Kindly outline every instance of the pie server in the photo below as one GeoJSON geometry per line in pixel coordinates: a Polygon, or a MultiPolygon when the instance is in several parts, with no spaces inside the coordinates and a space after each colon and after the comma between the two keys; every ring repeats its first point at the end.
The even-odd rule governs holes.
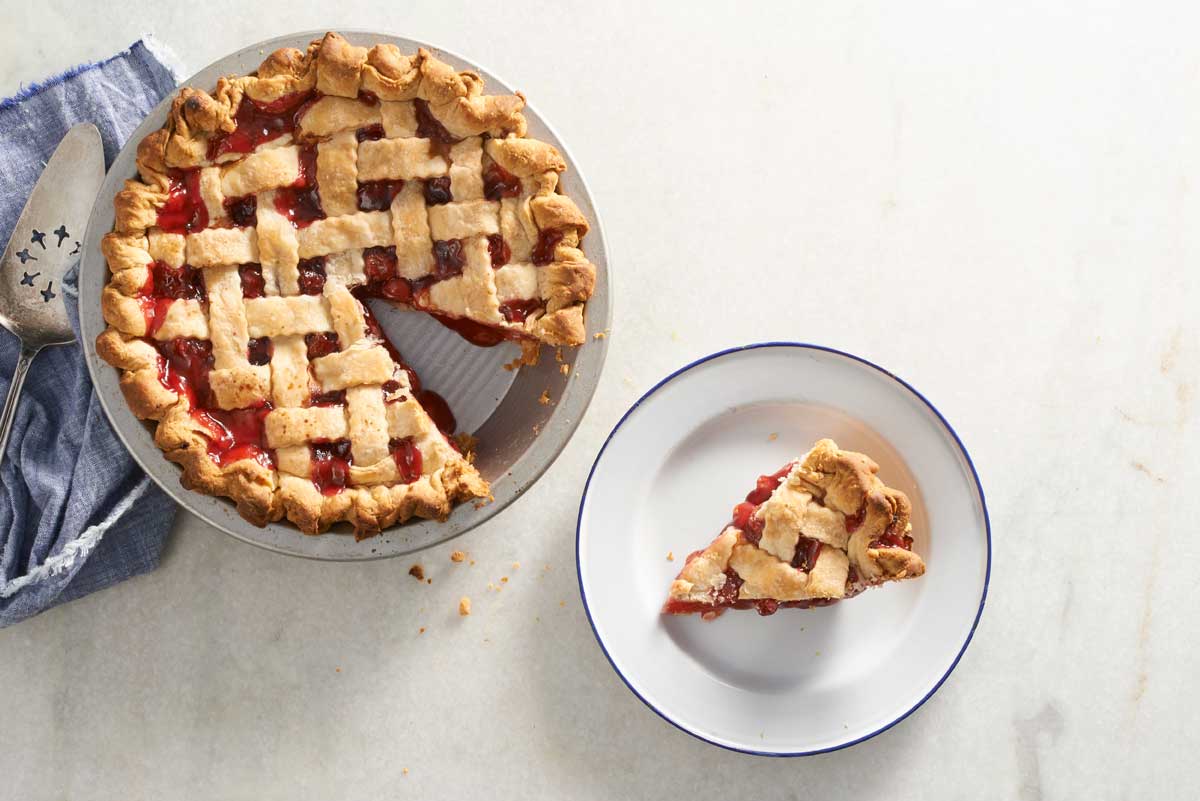
{"type": "Polygon", "coordinates": [[[76,339],[68,318],[62,288],[62,277],[81,254],[83,235],[91,209],[104,177],[104,154],[100,133],[94,124],[82,123],[71,128],[59,144],[37,182],[17,222],[0,263],[0,323],[21,341],[21,351],[0,419],[0,460],[2,464],[21,388],[35,355],[45,346],[72,343],[76,339]]]}

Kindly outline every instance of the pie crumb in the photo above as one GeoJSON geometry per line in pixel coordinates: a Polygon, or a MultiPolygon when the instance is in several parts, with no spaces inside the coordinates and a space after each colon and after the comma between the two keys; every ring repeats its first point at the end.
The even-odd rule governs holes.
{"type": "Polygon", "coordinates": [[[335,667],[335,671],[336,673],[340,673],[341,672],[341,668],[339,667],[335,667]]]}
{"type": "Polygon", "coordinates": [[[507,583],[509,579],[508,578],[507,576],[503,576],[500,580],[502,584],[507,583]]]}
{"type": "Polygon", "coordinates": [[[458,606],[458,614],[463,617],[471,615],[471,602],[469,597],[463,596],[460,600],[458,606]]]}
{"type": "Polygon", "coordinates": [[[543,390],[543,393],[539,396],[538,401],[541,405],[550,405],[551,401],[548,390],[543,390]]]}
{"type": "Polygon", "coordinates": [[[536,424],[532,425],[532,430],[534,434],[535,435],[539,434],[540,430],[540,426],[536,424]]]}
{"type": "Polygon", "coordinates": [[[768,437],[768,441],[776,441],[778,438],[778,433],[771,433],[768,437]]]}
{"type": "Polygon", "coordinates": [[[606,338],[607,334],[604,332],[598,332],[593,335],[593,340],[601,340],[606,338]]]}
{"type": "Polygon", "coordinates": [[[556,362],[560,363],[564,363],[563,351],[561,347],[557,347],[555,351],[555,358],[556,362]]]}
{"type": "Polygon", "coordinates": [[[559,369],[561,374],[565,376],[570,373],[570,365],[565,363],[561,365],[559,369]]]}
{"type": "Polygon", "coordinates": [[[515,561],[512,565],[512,569],[516,570],[520,568],[520,563],[515,561]]]}
{"type": "Polygon", "coordinates": [[[418,563],[412,565],[408,571],[409,575],[420,581],[425,579],[424,571],[422,565],[418,563]]]}
{"type": "Polygon", "coordinates": [[[419,630],[419,635],[423,635],[425,633],[426,629],[425,627],[420,627],[419,630]]]}
{"type": "Polygon", "coordinates": [[[666,557],[667,561],[673,562],[674,560],[673,551],[669,551],[666,557]]]}
{"type": "Polygon", "coordinates": [[[460,563],[464,561],[467,555],[462,551],[455,550],[451,553],[450,558],[451,562],[460,563]]]}
{"type": "Polygon", "coordinates": [[[560,607],[565,607],[566,605],[566,601],[564,600],[560,600],[560,607]]]}
{"type": "Polygon", "coordinates": [[[402,768],[402,775],[408,775],[409,770],[405,767],[406,768],[402,768]]]}
{"type": "Polygon", "coordinates": [[[474,566],[476,564],[475,560],[470,560],[469,564],[470,566],[474,566]]]}
{"type": "Polygon", "coordinates": [[[426,583],[431,585],[432,584],[432,580],[431,578],[427,578],[426,581],[426,583]]]}

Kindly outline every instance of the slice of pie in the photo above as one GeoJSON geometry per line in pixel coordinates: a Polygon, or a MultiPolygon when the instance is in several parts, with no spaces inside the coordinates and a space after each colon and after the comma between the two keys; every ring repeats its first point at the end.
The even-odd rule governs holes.
{"type": "Polygon", "coordinates": [[[878,465],[864,454],[840,450],[832,440],[822,438],[808,453],[772,474],[760,476],[755,487],[733,511],[733,519],[709,546],[691,554],[670,587],[664,614],[700,614],[709,620],[729,609],[755,609],[762,615],[771,615],[781,607],[807,607],[827,605],[862,592],[866,587],[923,575],[926,565],[912,549],[910,502],[902,492],[885,486],[877,476],[878,465]]]}
{"type": "Polygon", "coordinates": [[[166,125],[139,142],[137,178],[115,196],[115,228],[102,241],[111,276],[101,298],[107,329],[96,341],[98,355],[122,371],[123,393],[136,416],[157,422],[156,441],[168,459],[181,465],[186,488],[232,498],[244,517],[259,525],[285,517],[310,534],[347,520],[361,537],[411,517],[446,518],[455,502],[488,495],[488,485],[452,437],[456,424],[445,401],[425,389],[372,316],[368,298],[380,298],[430,314],[478,345],[520,342],[525,362],[535,361],[541,345],[576,346],[584,342],[584,306],[594,287],[595,271],[580,248],[589,223],[558,184],[567,163],[552,145],[527,137],[522,95],[486,95],[479,75],[455,70],[423,49],[409,56],[388,43],[359,48],[333,32],[303,50],[278,49],[251,75],[220,79],[212,93],[184,87],[174,99],[166,125]]]}

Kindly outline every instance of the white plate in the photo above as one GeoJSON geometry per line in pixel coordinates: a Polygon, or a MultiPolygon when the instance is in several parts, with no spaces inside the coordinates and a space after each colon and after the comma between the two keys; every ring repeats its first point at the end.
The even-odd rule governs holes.
{"type": "Polygon", "coordinates": [[[982,613],[990,568],[990,530],[982,488],[964,446],[935,408],[903,380],[868,362],[831,349],[792,343],[765,343],[713,354],[675,372],[643,396],[614,428],[593,467],[581,501],[577,534],[577,558],[582,598],[599,643],[618,674],[640,699],[670,723],[712,744],[755,754],[797,756],[839,749],[872,737],[903,719],[933,694],[957,664],[982,613]],[[731,612],[710,623],[693,616],[666,618],[659,613],[668,587],[689,553],[710,543],[759,474],[772,472],[826,435],[844,448],[866,452],[880,464],[883,481],[907,493],[913,503],[914,548],[928,563],[925,577],[871,590],[849,602],[808,610],[784,609],[767,618],[749,611],[731,612]]]}

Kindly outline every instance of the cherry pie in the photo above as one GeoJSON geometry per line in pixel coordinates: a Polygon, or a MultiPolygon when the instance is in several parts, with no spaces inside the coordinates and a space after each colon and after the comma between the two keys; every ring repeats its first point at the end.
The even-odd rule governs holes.
{"type": "Polygon", "coordinates": [[[101,300],[108,328],[96,341],[99,355],[123,371],[121,386],[136,415],[157,421],[156,442],[182,468],[185,487],[234,499],[243,516],[259,525],[285,517],[310,534],[347,520],[361,537],[413,516],[445,519],[454,502],[488,495],[488,485],[453,441],[454,418],[444,400],[426,390],[381,330],[364,299],[380,298],[428,313],[479,345],[520,342],[525,362],[535,362],[540,345],[577,346],[585,341],[583,314],[596,271],[579,248],[589,223],[557,184],[567,165],[553,146],[527,137],[522,95],[485,96],[479,75],[455,71],[423,49],[410,57],[388,43],[362,49],[331,32],[303,52],[289,48],[272,53],[253,75],[220,79],[213,94],[185,87],[173,101],[168,123],[139,143],[138,173],[115,198],[116,223],[102,244],[112,275],[101,300]]]}
{"type": "Polygon", "coordinates": [[[755,609],[762,615],[771,615],[781,607],[807,607],[827,605],[853,596],[873,585],[923,575],[926,565],[912,549],[909,499],[901,492],[887,487],[877,478],[878,466],[864,454],[840,450],[832,440],[822,439],[805,455],[772,474],[760,477],[754,490],[734,508],[732,520],[708,547],[689,556],[683,569],[672,583],[662,612],[669,614],[699,613],[709,620],[729,609],[755,609]]]}

